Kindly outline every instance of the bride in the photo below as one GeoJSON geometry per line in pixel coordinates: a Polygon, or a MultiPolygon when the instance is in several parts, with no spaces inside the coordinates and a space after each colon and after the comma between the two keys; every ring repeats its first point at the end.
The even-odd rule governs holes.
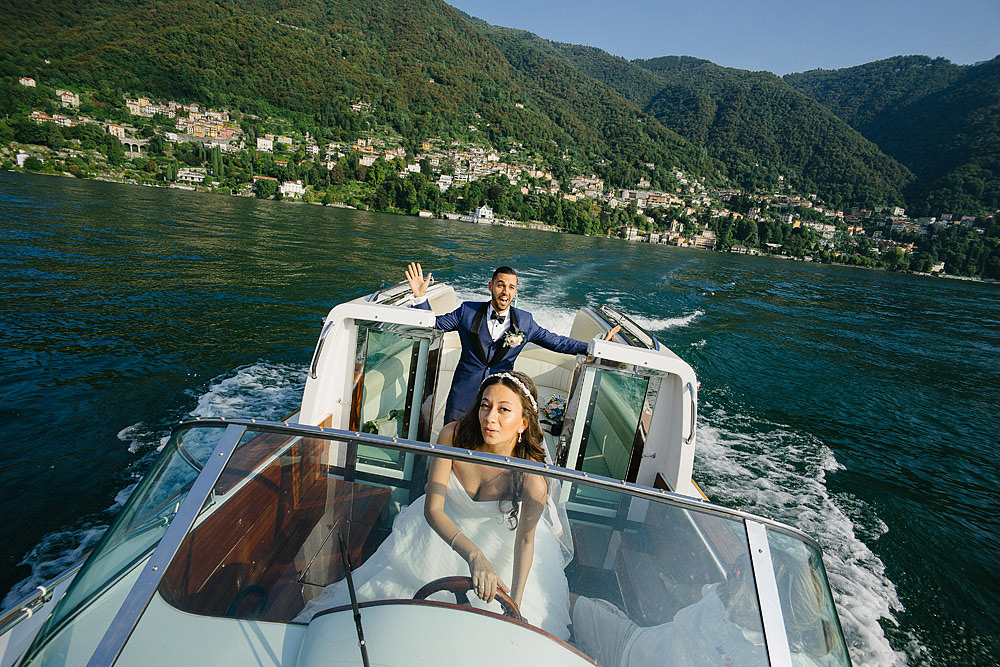
{"type": "MultiPolygon", "coordinates": [[[[460,461],[434,457],[430,462],[426,494],[400,512],[386,541],[353,575],[359,601],[410,598],[421,586],[439,577],[470,574],[477,593],[472,605],[485,608],[501,590],[510,594],[526,621],[564,640],[569,638],[569,596],[562,551],[548,519],[542,519],[548,499],[548,485],[543,477],[460,461]]],[[[534,382],[521,372],[510,371],[491,375],[481,384],[474,406],[460,421],[446,425],[438,437],[441,444],[537,461],[545,460],[534,382]]],[[[296,620],[306,622],[321,610],[350,603],[345,580],[327,586],[319,596],[308,603],[296,620]]]]}

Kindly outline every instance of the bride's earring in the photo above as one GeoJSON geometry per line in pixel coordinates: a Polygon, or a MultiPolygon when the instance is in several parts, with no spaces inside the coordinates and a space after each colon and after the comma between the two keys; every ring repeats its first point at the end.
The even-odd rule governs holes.
{"type": "Polygon", "coordinates": [[[523,431],[518,433],[518,444],[520,445],[522,442],[523,431]]]}

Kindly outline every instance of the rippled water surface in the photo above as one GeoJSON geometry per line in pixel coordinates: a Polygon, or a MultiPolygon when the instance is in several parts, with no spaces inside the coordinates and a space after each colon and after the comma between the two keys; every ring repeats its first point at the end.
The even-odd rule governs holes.
{"type": "Polygon", "coordinates": [[[280,417],[297,406],[321,317],[335,304],[401,278],[403,263],[414,258],[457,287],[461,298],[480,298],[495,264],[510,263],[522,270],[520,303],[547,327],[566,334],[580,305],[610,303],[628,312],[693,366],[702,384],[696,475],[713,500],[792,523],[820,539],[855,664],[1000,664],[996,612],[1000,605],[1000,507],[995,449],[1000,431],[1000,286],[981,284],[342,210],[0,172],[0,323],[0,586],[8,603],[76,560],[92,546],[150,463],[173,421],[192,415],[280,417]]]}

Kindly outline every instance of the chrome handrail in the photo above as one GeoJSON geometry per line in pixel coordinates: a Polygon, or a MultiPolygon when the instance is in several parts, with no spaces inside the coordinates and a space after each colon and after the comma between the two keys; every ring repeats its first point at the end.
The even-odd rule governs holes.
{"type": "Polygon", "coordinates": [[[0,613],[0,635],[6,633],[21,622],[31,617],[34,613],[35,609],[51,600],[54,590],[68,579],[75,576],[84,563],[89,554],[88,554],[57,576],[47,581],[44,585],[40,585],[33,591],[0,613]]]}
{"type": "Polygon", "coordinates": [[[822,552],[822,547],[816,540],[799,529],[774,520],[669,491],[540,462],[498,455],[486,452],[374,434],[286,422],[277,422],[253,419],[235,419],[202,417],[195,420],[183,421],[174,426],[174,430],[188,429],[197,426],[223,427],[232,425],[243,426],[252,431],[260,431],[307,438],[335,439],[357,444],[388,448],[420,455],[436,456],[467,462],[519,470],[528,473],[540,474],[561,480],[603,488],[710,514],[745,521],[754,521],[801,539],[822,552]]]}
{"type": "Polygon", "coordinates": [[[788,534],[822,551],[820,545],[812,538],[798,529],[741,511],[722,507],[667,491],[560,467],[550,464],[455,447],[325,427],[251,419],[198,418],[180,423],[173,430],[201,427],[225,427],[226,431],[147,562],[143,564],[138,578],[88,662],[88,667],[103,667],[116,661],[184,539],[244,436],[249,433],[273,433],[292,437],[342,441],[393,449],[418,455],[435,456],[495,467],[502,467],[609,490],[673,506],[742,521],[745,525],[756,524],[761,531],[766,527],[788,534]]]}

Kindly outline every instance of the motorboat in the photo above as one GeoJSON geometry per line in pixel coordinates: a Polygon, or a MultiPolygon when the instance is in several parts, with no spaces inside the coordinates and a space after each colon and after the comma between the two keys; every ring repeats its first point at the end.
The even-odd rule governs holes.
{"type": "Polygon", "coordinates": [[[326,317],[310,364],[300,409],[281,421],[198,418],[176,425],[157,460],[88,558],[0,615],[0,665],[375,665],[672,664],[851,665],[818,543],[794,527],[708,502],[692,478],[697,429],[698,382],[692,368],[624,314],[609,307],[579,309],[568,335],[589,342],[587,354],[571,357],[528,344],[514,366],[534,379],[543,411],[547,461],[529,461],[436,444],[450,382],[460,354],[458,336],[434,329],[434,317],[456,307],[454,289],[438,282],[427,292],[432,311],[408,307],[410,293],[404,283],[334,307],[326,317]],[[419,590],[378,594],[381,571],[371,567],[397,538],[402,518],[423,496],[431,463],[442,458],[488,466],[500,474],[539,476],[550,488],[548,529],[560,539],[564,561],[536,584],[567,595],[566,621],[547,628],[508,597],[487,605],[474,596],[468,570],[440,572],[439,563],[418,564],[419,590]],[[340,602],[304,616],[332,591],[341,592],[340,602]],[[601,337],[616,324],[622,327],[613,341],[601,337]]]}

